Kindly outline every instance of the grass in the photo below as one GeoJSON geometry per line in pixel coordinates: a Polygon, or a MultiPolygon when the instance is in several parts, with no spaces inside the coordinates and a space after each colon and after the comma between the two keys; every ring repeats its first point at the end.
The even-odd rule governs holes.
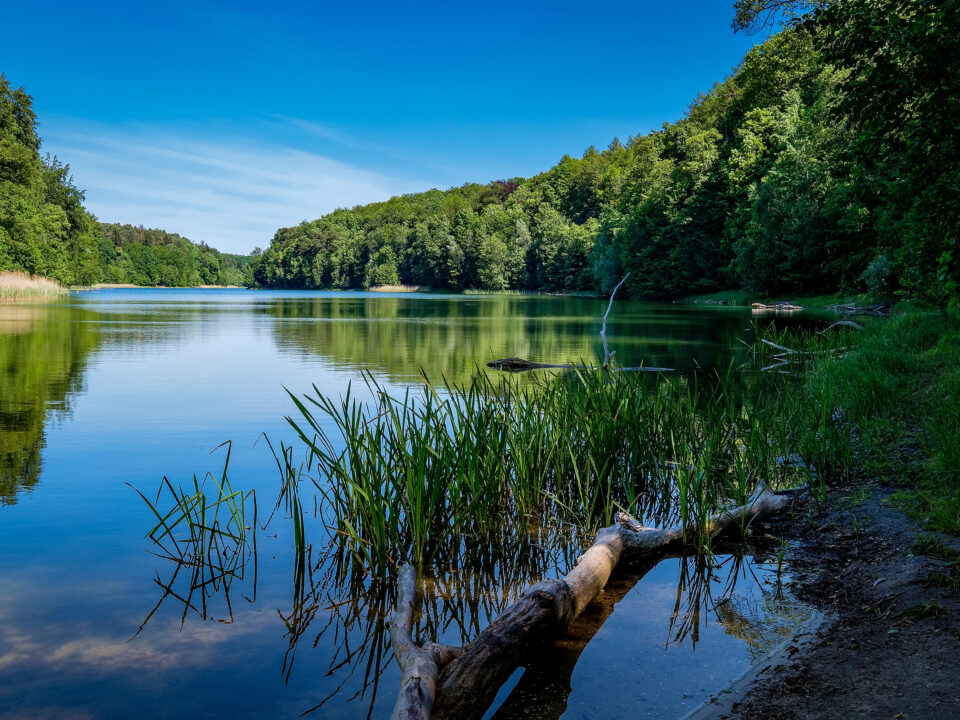
{"type": "Polygon", "coordinates": [[[807,380],[836,406],[842,407],[856,427],[858,452],[857,465],[861,474],[884,478],[900,486],[895,500],[909,513],[927,523],[930,528],[960,533],[960,348],[960,318],[902,307],[893,318],[868,323],[854,351],[839,362],[820,363],[807,380]]]}
{"type": "Polygon", "coordinates": [[[0,300],[40,300],[55,299],[69,292],[53,280],[44,277],[34,276],[27,273],[16,271],[1,271],[0,276],[0,300]]]}
{"type": "Polygon", "coordinates": [[[234,580],[243,580],[246,560],[255,537],[248,539],[248,529],[256,529],[256,499],[253,490],[245,494],[232,488],[227,475],[230,457],[230,443],[224,443],[228,447],[220,479],[208,473],[201,482],[194,475],[192,484],[185,489],[181,485],[174,486],[165,476],[153,501],[134,487],[158,521],[146,535],[156,544],[158,557],[171,561],[174,567],[171,577],[166,581],[157,578],[156,582],[164,591],[160,600],[141,625],[141,630],[168,597],[172,597],[183,604],[181,626],[191,610],[205,619],[209,616],[208,600],[221,594],[232,619],[230,589],[234,580]],[[248,525],[246,510],[247,500],[251,500],[254,516],[248,525]],[[185,581],[178,581],[180,573],[187,570],[185,581]]]}
{"type": "MultiPolygon", "coordinates": [[[[291,395],[299,414],[288,419],[306,449],[305,463],[294,467],[292,450],[284,447],[277,457],[285,488],[297,487],[308,477],[320,497],[319,510],[347,557],[377,577],[387,577],[406,559],[423,566],[452,564],[469,543],[500,543],[504,537],[522,533],[525,523],[548,529],[571,524],[585,539],[623,508],[645,523],[659,525],[682,524],[688,539],[708,554],[712,538],[702,530],[710,517],[724,507],[745,503],[761,478],[773,484],[796,484],[798,473],[809,480],[812,462],[798,468],[783,461],[783,455],[801,450],[812,433],[833,439],[825,427],[800,421],[796,414],[809,411],[810,403],[781,404],[776,415],[746,402],[730,376],[707,378],[584,370],[523,380],[480,373],[464,385],[426,383],[395,398],[371,377],[366,378],[372,402],[360,402],[351,391],[336,400],[317,391],[302,398],[291,395]]],[[[832,414],[821,412],[816,421],[833,426],[832,414]]]]}
{"type": "Polygon", "coordinates": [[[394,285],[385,285],[366,288],[368,291],[375,292],[406,293],[414,293],[419,292],[422,288],[416,285],[408,285],[396,284],[394,285]]]}

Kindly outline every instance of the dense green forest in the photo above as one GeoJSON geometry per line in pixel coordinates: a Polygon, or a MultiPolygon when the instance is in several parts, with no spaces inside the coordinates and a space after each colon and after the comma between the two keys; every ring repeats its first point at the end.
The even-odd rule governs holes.
{"type": "Polygon", "coordinates": [[[161,230],[125,225],[104,223],[100,225],[102,236],[99,241],[99,264],[103,283],[130,283],[138,285],[161,285],[173,287],[185,287],[201,285],[244,285],[244,273],[253,257],[222,253],[202,243],[194,243],[187,239],[161,230]]]}
{"type": "Polygon", "coordinates": [[[540,175],[395,197],[385,202],[337,210],[314,221],[278,230],[264,254],[253,257],[231,256],[161,231],[99,223],[83,208],[83,192],[73,184],[68,167],[53,157],[42,158],[30,96],[0,75],[0,269],[23,270],[71,284],[108,282],[150,285],[245,284],[266,287],[353,288],[402,283],[440,289],[607,291],[628,271],[627,292],[634,297],[666,297],[740,288],[767,295],[867,290],[879,294],[901,293],[943,307],[958,302],[960,195],[960,0],[737,0],[734,29],[768,28],[779,9],[797,14],[784,29],[750,51],[733,74],[694,100],[684,118],[659,130],[568,157],[540,175]]]}
{"type": "Polygon", "coordinates": [[[52,278],[68,285],[87,285],[99,282],[178,286],[209,284],[242,284],[250,257],[220,253],[202,243],[196,244],[175,234],[128,225],[101,224],[83,207],[84,195],[74,184],[68,167],[55,157],[42,157],[31,97],[21,88],[14,90],[5,75],[0,74],[0,270],[18,270],[52,278]]]}
{"type": "Polygon", "coordinates": [[[960,0],[843,0],[818,3],[742,0],[736,3],[735,28],[767,23],[779,7],[802,13],[778,33],[750,51],[731,76],[694,100],[683,120],[603,149],[588,148],[580,158],[567,157],[540,175],[395,197],[385,202],[338,210],[311,222],[279,230],[252,270],[255,283],[264,287],[350,288],[400,283],[447,289],[607,290],[629,271],[627,290],[634,297],[669,297],[740,287],[763,294],[869,291],[883,295],[897,291],[941,306],[957,302],[960,213],[960,0]]]}

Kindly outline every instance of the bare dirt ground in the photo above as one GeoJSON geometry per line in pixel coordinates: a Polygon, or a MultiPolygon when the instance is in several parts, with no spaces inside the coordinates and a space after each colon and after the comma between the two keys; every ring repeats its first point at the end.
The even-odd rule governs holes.
{"type": "Polygon", "coordinates": [[[798,539],[791,552],[797,595],[826,613],[821,627],[800,638],[707,705],[694,717],[738,720],[806,720],[823,718],[918,719],[960,720],[960,555],[958,538],[926,531],[892,505],[890,487],[869,484],[832,490],[829,506],[769,526],[772,533],[798,539]]]}

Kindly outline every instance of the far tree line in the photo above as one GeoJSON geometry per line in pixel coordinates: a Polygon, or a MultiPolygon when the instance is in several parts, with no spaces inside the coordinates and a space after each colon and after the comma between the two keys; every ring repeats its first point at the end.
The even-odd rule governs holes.
{"type": "Polygon", "coordinates": [[[736,3],[735,29],[767,27],[780,12],[796,16],[783,30],[749,52],[735,73],[692,102],[685,117],[656,131],[570,157],[540,175],[394,197],[387,201],[343,210],[278,231],[251,271],[260,287],[355,288],[398,283],[454,290],[607,291],[629,271],[626,293],[637,298],[672,297],[740,287],[767,295],[845,291],[898,292],[941,306],[958,302],[960,197],[960,0],[847,0],[809,3],[771,0],[741,0],[736,3]]]}
{"type": "Polygon", "coordinates": [[[239,285],[245,282],[244,272],[252,257],[222,253],[210,247],[164,231],[118,224],[100,223],[83,207],[84,194],[74,183],[67,166],[55,157],[40,155],[41,141],[36,131],[37,122],[30,97],[23,88],[14,89],[5,75],[0,74],[0,270],[17,270],[51,278],[68,285],[89,285],[100,282],[143,285],[192,286],[204,284],[239,285]]]}
{"type": "Polygon", "coordinates": [[[150,285],[243,284],[274,288],[355,288],[399,284],[449,290],[608,291],[629,272],[624,294],[637,298],[673,297],[741,287],[763,295],[860,291],[913,297],[941,307],[960,304],[960,101],[960,0],[736,0],[733,25],[736,30],[764,29],[788,14],[786,27],[749,52],[733,74],[693,100],[684,118],[654,131],[568,157],[540,175],[406,195],[383,202],[334,211],[314,221],[278,230],[266,250],[247,256],[228,255],[164,231],[98,223],[83,207],[83,195],[60,160],[42,156],[30,97],[0,74],[0,269],[21,269],[72,284],[108,282],[150,285]]]}

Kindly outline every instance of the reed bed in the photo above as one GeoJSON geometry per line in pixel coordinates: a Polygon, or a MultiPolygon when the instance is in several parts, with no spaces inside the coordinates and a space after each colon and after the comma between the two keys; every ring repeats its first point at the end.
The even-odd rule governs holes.
{"type": "Polygon", "coordinates": [[[16,271],[1,271],[0,276],[0,300],[23,300],[28,299],[32,300],[55,299],[69,292],[53,280],[44,277],[34,276],[24,272],[16,271]]]}
{"type": "MultiPolygon", "coordinates": [[[[533,528],[548,536],[564,528],[586,540],[623,509],[651,526],[681,523],[703,552],[710,552],[711,536],[700,531],[709,517],[724,507],[745,502],[761,478],[774,485],[807,481],[813,465],[783,460],[802,449],[808,437],[798,431],[812,408],[802,401],[753,408],[731,389],[736,386],[729,375],[702,382],[696,374],[684,377],[583,369],[556,376],[542,376],[529,380],[478,373],[468,384],[432,384],[426,378],[422,387],[394,397],[370,375],[365,378],[373,400],[361,402],[351,390],[337,400],[315,391],[301,398],[291,395],[299,415],[287,418],[306,449],[305,462],[294,468],[293,453],[285,447],[277,459],[287,489],[309,479],[318,492],[318,510],[349,562],[383,579],[405,560],[424,567],[454,565],[469,546],[501,544],[503,538],[529,534],[533,528]]],[[[828,413],[819,419],[833,423],[828,413]]]]}

